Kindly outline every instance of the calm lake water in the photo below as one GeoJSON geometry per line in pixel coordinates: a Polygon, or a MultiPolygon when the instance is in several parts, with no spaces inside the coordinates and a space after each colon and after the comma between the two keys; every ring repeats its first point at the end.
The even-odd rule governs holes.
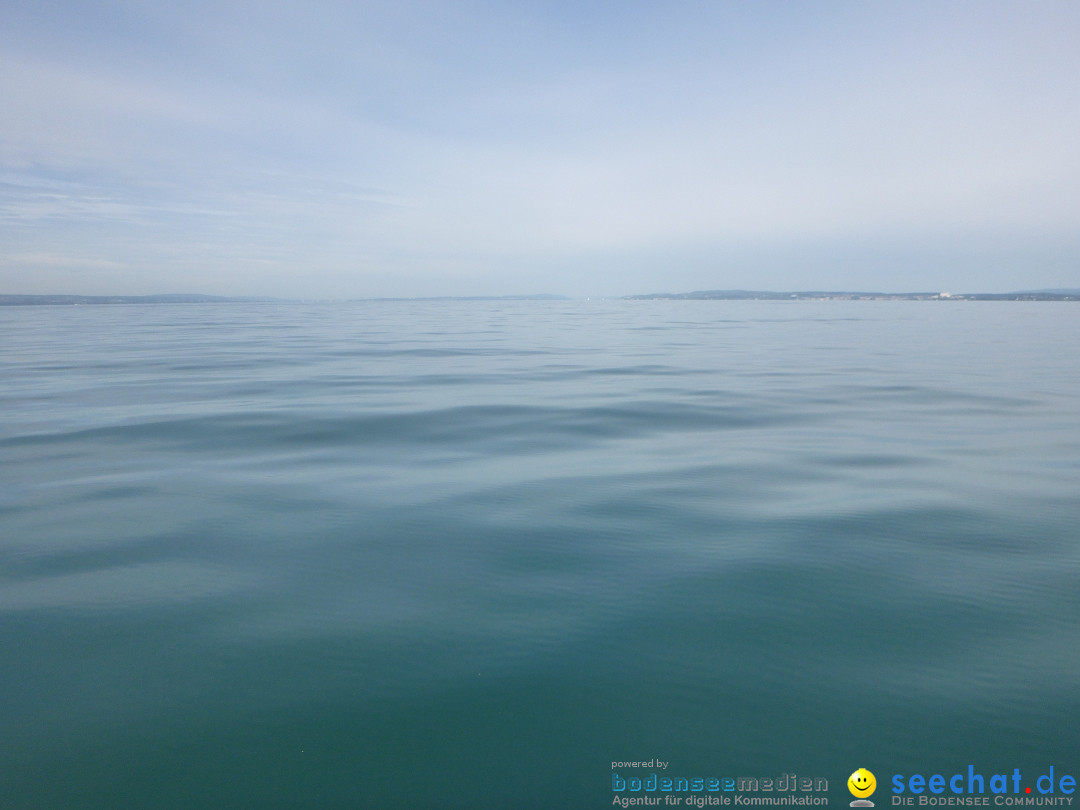
{"type": "MultiPolygon", "coordinates": [[[[829,807],[848,806],[847,775],[862,765],[878,775],[877,807],[887,807],[892,774],[1011,773],[1080,772],[1080,305],[1047,302],[424,302],[346,304],[9,307],[0,312],[0,808],[604,808],[612,806],[612,762],[663,759],[671,776],[827,777],[829,807]]],[[[617,768],[621,777],[648,775],[650,769],[617,768]]]]}

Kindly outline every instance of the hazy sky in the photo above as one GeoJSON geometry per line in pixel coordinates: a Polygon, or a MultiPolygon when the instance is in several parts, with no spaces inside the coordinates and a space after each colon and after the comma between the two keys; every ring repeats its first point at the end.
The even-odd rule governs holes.
{"type": "Polygon", "coordinates": [[[0,0],[0,293],[202,293],[342,297],[550,293],[587,296],[729,288],[992,291],[1080,285],[1080,2],[912,2],[634,2],[436,2],[124,0],[0,0]]]}

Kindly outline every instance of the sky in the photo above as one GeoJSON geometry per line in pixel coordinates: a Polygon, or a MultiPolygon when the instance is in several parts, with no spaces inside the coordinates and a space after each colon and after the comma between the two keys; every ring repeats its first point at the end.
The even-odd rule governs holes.
{"type": "Polygon", "coordinates": [[[369,2],[326,0],[0,0],[0,293],[144,294],[185,293],[320,298],[551,294],[585,297],[717,289],[995,292],[1080,286],[1080,5],[1072,0],[836,2],[575,0],[571,2],[369,2]]]}

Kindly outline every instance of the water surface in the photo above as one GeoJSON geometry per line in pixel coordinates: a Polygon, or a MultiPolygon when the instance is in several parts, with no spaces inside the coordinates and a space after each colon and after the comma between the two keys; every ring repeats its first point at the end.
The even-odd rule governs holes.
{"type": "Polygon", "coordinates": [[[1080,771],[1080,309],[1067,303],[879,302],[424,302],[323,305],[184,305],[2,308],[0,322],[0,805],[21,808],[361,807],[382,808],[610,807],[612,760],[663,758],[681,775],[818,775],[830,778],[832,806],[845,806],[847,774],[865,764],[885,783],[890,773],[951,773],[965,768],[1080,771]]]}

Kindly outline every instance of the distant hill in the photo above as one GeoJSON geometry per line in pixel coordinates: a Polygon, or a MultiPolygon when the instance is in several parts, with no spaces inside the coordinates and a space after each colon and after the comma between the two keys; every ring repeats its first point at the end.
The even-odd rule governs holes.
{"type": "Polygon", "coordinates": [[[129,296],[39,295],[0,295],[0,306],[35,305],[86,305],[109,304],[182,304],[205,303],[250,302],[273,302],[281,299],[262,297],[228,297],[194,294],[163,294],[159,295],[129,296]]]}
{"type": "Polygon", "coordinates": [[[560,301],[573,300],[566,296],[551,294],[526,294],[524,295],[480,296],[458,296],[392,297],[349,299],[356,302],[369,301],[560,301]]]}
{"type": "MultiPolygon", "coordinates": [[[[215,303],[289,303],[295,300],[266,297],[230,297],[194,294],[162,294],[160,295],[128,296],[39,295],[0,295],[0,306],[41,305],[89,305],[112,304],[192,304],[215,303]]],[[[528,301],[534,300],[545,301],[571,300],[564,296],[547,294],[529,295],[483,296],[457,296],[398,298],[351,299],[357,301],[511,301],[517,300],[528,301]]]]}
{"type": "Polygon", "coordinates": [[[1022,291],[1014,294],[1025,295],[1040,295],[1044,294],[1068,296],[1073,297],[1080,298],[1080,288],[1053,288],[1049,289],[1045,289],[1026,291],[1022,291]]]}
{"type": "Polygon", "coordinates": [[[945,301],[966,300],[1016,300],[1033,301],[1040,300],[1051,301],[1080,300],[1080,290],[1054,290],[1000,293],[967,293],[953,294],[945,292],[917,292],[895,293],[851,291],[801,291],[789,292],[734,290],[709,290],[683,293],[660,293],[624,296],[628,300],[652,300],[656,299],[673,300],[941,300],[945,301]]]}

